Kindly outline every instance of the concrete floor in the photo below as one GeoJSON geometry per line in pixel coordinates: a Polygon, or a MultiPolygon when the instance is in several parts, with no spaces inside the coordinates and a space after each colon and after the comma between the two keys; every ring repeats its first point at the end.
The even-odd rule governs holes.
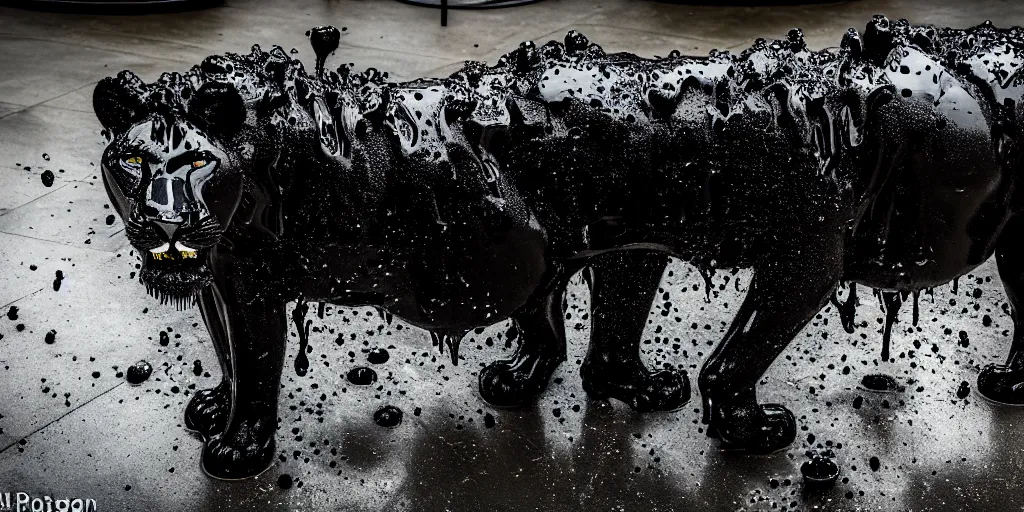
{"type": "MultiPolygon", "coordinates": [[[[845,334],[832,307],[822,312],[764,377],[761,397],[789,405],[802,430],[791,449],[759,458],[724,452],[701,432],[697,399],[679,412],[638,416],[620,404],[587,401],[577,375],[589,329],[587,293],[577,281],[570,296],[570,356],[534,409],[514,411],[489,409],[476,394],[476,373],[482,364],[507,354],[502,323],[463,342],[465,360],[456,368],[431,349],[427,334],[398,323],[386,327],[370,309],[329,308],[323,321],[314,317],[312,369],[307,376],[285,375],[276,465],[255,480],[228,483],[210,480],[199,471],[200,441],[181,429],[182,408],[193,392],[218,382],[216,359],[198,313],[161,307],[134,282],[133,263],[120,221],[106,222],[111,213],[95,165],[103,146],[90,101],[95,82],[126,67],[151,80],[164,70],[184,70],[210,53],[246,51],[252,43],[293,48],[312,65],[303,31],[323,22],[349,28],[333,61],[386,70],[399,79],[448,74],[466,59],[492,59],[527,39],[545,41],[577,28],[610,50],[627,50],[643,55],[745,48],[756,36],[782,37],[790,27],[802,26],[812,47],[836,45],[847,26],[862,27],[874,12],[923,22],[964,27],[990,18],[999,25],[1024,24],[1024,5],[1006,1],[864,1],[800,7],[688,7],[637,0],[551,0],[510,10],[452,13],[449,28],[438,27],[438,12],[383,0],[228,0],[227,6],[207,11],[144,17],[74,16],[0,8],[0,315],[17,307],[16,319],[0,319],[0,492],[95,499],[102,510],[734,510],[739,509],[1024,510],[1023,410],[990,405],[973,392],[957,395],[963,381],[972,388],[980,367],[1004,358],[1013,325],[991,262],[961,280],[957,294],[949,286],[922,297],[920,326],[911,327],[908,307],[893,339],[896,362],[878,366],[882,313],[869,294],[858,313],[863,324],[854,335],[845,334]],[[798,469],[809,453],[831,449],[843,472],[832,490],[805,490],[798,469]],[[393,357],[378,368],[378,387],[352,387],[341,377],[374,347],[386,347],[393,357]],[[860,377],[879,370],[895,375],[906,388],[903,393],[877,394],[859,388],[860,377]],[[137,388],[125,384],[119,373],[143,358],[157,369],[150,380],[137,388]],[[385,403],[405,410],[405,422],[390,431],[373,424],[372,413],[385,403]],[[56,176],[49,189],[39,178],[48,169],[56,176]],[[277,485],[282,474],[293,478],[290,489],[277,485]],[[65,276],[55,291],[55,272],[65,276]]],[[[654,307],[644,346],[647,361],[680,365],[694,375],[742,299],[748,274],[715,279],[712,301],[705,302],[702,278],[684,265],[673,265],[662,284],[669,298],[654,307]]]]}

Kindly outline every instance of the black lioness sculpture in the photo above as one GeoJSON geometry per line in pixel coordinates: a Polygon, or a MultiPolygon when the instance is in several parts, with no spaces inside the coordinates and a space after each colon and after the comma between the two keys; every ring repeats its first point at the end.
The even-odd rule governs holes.
{"type": "MultiPolygon", "coordinates": [[[[99,83],[94,108],[112,140],[102,159],[105,184],[133,245],[143,254],[142,281],[156,297],[185,305],[197,299],[221,359],[225,382],[198,394],[186,409],[186,424],[207,436],[203,464],[212,476],[232,478],[256,474],[271,462],[286,331],[285,303],[293,299],[376,306],[436,334],[436,343],[455,349],[463,332],[511,317],[523,334],[515,357],[480,371],[481,394],[493,404],[522,404],[540,393],[565,351],[561,298],[569,276],[586,264],[592,269],[593,341],[581,373],[590,396],[619,398],[642,410],[677,408],[689,398],[688,380],[680,371],[648,371],[637,356],[640,335],[669,254],[706,269],[752,267],[754,278],[731,327],[701,370],[699,382],[709,432],[733,447],[765,452],[786,446],[795,437],[795,417],[781,405],[759,405],[754,386],[771,363],[844,281],[884,290],[887,305],[898,305],[904,294],[951,281],[996,254],[1015,315],[1020,315],[1024,278],[1024,224],[1019,162],[1022,30],[983,25],[965,30],[915,27],[876,16],[862,37],[851,28],[838,49],[811,53],[795,29],[785,41],[760,41],[741,54],[646,59],[627,54],[607,54],[576,32],[538,48],[527,42],[489,67],[475,62],[448,78],[389,84],[380,73],[326,72],[323,60],[338,46],[338,31],[326,26],[310,32],[318,58],[315,78],[281,49],[210,57],[186,74],[166,74],[150,85],[127,72],[99,83]]],[[[1024,343],[1017,329],[1007,366],[988,368],[980,377],[979,390],[996,400],[1024,404],[1024,343]]],[[[304,372],[306,346],[295,365],[304,372]]]]}

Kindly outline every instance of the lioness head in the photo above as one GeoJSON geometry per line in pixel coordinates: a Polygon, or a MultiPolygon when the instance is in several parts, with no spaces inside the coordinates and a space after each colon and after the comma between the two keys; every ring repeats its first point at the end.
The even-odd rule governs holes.
{"type": "Polygon", "coordinates": [[[142,255],[141,279],[151,294],[163,301],[183,306],[191,304],[197,295],[212,279],[209,254],[229,224],[242,194],[242,168],[233,141],[245,119],[246,109],[241,97],[232,85],[209,82],[196,89],[182,80],[162,80],[155,85],[146,85],[131,72],[123,72],[115,78],[107,78],[99,83],[94,92],[94,109],[110,140],[102,159],[102,171],[107,194],[125,224],[128,240],[142,255]]]}

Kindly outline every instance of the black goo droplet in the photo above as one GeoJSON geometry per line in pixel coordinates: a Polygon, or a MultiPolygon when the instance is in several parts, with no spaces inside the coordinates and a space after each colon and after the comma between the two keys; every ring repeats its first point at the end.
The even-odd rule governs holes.
{"type": "Polygon", "coordinates": [[[351,384],[363,386],[372,384],[377,381],[377,374],[373,369],[366,367],[357,367],[350,370],[347,374],[347,379],[351,384]]]}
{"type": "Polygon", "coordinates": [[[880,467],[880,461],[877,456],[872,456],[869,460],[869,465],[872,471],[878,471],[880,467]]]}
{"type": "Polygon", "coordinates": [[[9,311],[8,309],[7,315],[8,319],[13,321],[18,319],[18,314],[19,308],[15,306],[10,306],[9,311]]]}
{"type": "Polygon", "coordinates": [[[397,407],[389,405],[385,405],[378,409],[374,414],[374,422],[381,427],[391,428],[400,424],[404,413],[397,407]]]}
{"type": "Polygon", "coordinates": [[[866,389],[874,391],[887,392],[898,391],[898,386],[895,380],[892,376],[881,374],[870,374],[863,377],[861,383],[866,389]]]}
{"type": "Polygon", "coordinates": [[[110,214],[106,216],[105,221],[106,225],[113,225],[116,219],[115,215],[111,214],[110,214]]]}
{"type": "Polygon", "coordinates": [[[831,459],[818,455],[814,455],[811,459],[803,463],[801,467],[801,472],[808,486],[827,487],[834,484],[839,474],[839,468],[831,459]]]}
{"type": "Polygon", "coordinates": [[[287,474],[281,474],[277,480],[277,484],[280,489],[286,490],[291,488],[293,484],[293,479],[291,475],[287,474]]]}
{"type": "Polygon", "coordinates": [[[44,339],[46,344],[54,344],[55,342],[56,331],[55,330],[51,330],[45,334],[45,338],[44,339]]]}
{"type": "Polygon", "coordinates": [[[148,362],[144,361],[139,361],[128,368],[126,374],[125,378],[128,383],[132,385],[138,385],[146,381],[152,373],[152,367],[148,362]]]}
{"type": "Polygon", "coordinates": [[[54,184],[54,174],[49,170],[45,170],[41,175],[41,180],[45,187],[50,187],[54,184]]]}
{"type": "Polygon", "coordinates": [[[197,360],[194,361],[193,365],[193,369],[192,371],[195,376],[201,376],[203,372],[203,367],[201,361],[197,359],[197,360]]]}
{"type": "Polygon", "coordinates": [[[860,409],[863,403],[863,397],[861,396],[857,396],[853,401],[852,406],[856,409],[860,409]]]}
{"type": "Polygon", "coordinates": [[[485,427],[489,428],[493,428],[495,425],[495,419],[492,414],[488,413],[486,413],[484,417],[484,421],[485,427]]]}
{"type": "Polygon", "coordinates": [[[383,364],[389,360],[390,356],[387,350],[382,348],[374,348],[369,351],[367,355],[367,361],[372,364],[383,364]]]}
{"type": "Polygon", "coordinates": [[[966,381],[962,381],[959,386],[957,390],[956,395],[959,399],[965,399],[970,393],[971,385],[966,381]]]}
{"type": "Polygon", "coordinates": [[[165,347],[169,345],[169,336],[167,332],[165,331],[160,331],[159,336],[159,343],[161,346],[165,346],[165,347]]]}
{"type": "Polygon", "coordinates": [[[55,278],[53,282],[53,291],[59,291],[64,275],[60,269],[55,272],[55,278]]]}
{"type": "Polygon", "coordinates": [[[328,55],[332,53],[338,48],[340,40],[340,31],[336,28],[332,26],[320,26],[314,28],[307,33],[316,57],[316,67],[318,75],[323,71],[325,61],[328,55]]]}

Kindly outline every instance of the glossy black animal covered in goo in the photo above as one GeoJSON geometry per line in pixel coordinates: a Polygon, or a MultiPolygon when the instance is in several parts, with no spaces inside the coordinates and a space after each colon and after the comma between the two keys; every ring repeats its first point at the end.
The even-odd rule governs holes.
{"type": "MultiPolygon", "coordinates": [[[[375,306],[429,331],[457,362],[458,340],[469,330],[511,317],[522,336],[514,358],[480,370],[480,394],[494,405],[523,405],[538,395],[565,354],[563,292],[571,275],[586,267],[593,303],[591,349],[581,369],[585,389],[592,397],[621,399],[639,410],[668,410],[685,404],[691,392],[685,372],[647,369],[637,357],[640,337],[668,256],[680,257],[703,270],[751,267],[754,279],[729,331],[702,368],[698,382],[709,432],[727,446],[768,452],[793,442],[797,421],[782,405],[759,404],[754,387],[769,365],[844,282],[879,289],[892,313],[909,294],[956,279],[995,254],[1017,321],[1024,298],[1024,198],[1020,181],[1022,30],[982,25],[965,30],[922,27],[875,17],[862,35],[851,28],[837,49],[810,52],[796,29],[783,41],[759,41],[737,56],[726,52],[652,59],[606,52],[576,32],[539,47],[527,42],[489,66],[475,62],[449,77],[391,84],[379,71],[326,70],[325,58],[338,47],[339,31],[328,26],[309,33],[318,57],[314,77],[281,49],[211,57],[185,74],[171,73],[148,85],[127,71],[98,84],[93,102],[110,140],[102,161],[106,188],[144,262],[140,279],[156,297],[184,306],[197,301],[219,353],[225,381],[196,395],[186,408],[186,424],[206,436],[203,465],[215,477],[236,478],[257,474],[272,461],[289,300],[300,301],[295,316],[300,325],[305,300],[375,306]]],[[[1018,328],[1007,364],[986,369],[978,389],[994,400],[1024,404],[1024,341],[1018,328]]],[[[304,336],[295,370],[308,368],[304,336]]],[[[851,330],[853,299],[843,305],[844,322],[851,330]]]]}

